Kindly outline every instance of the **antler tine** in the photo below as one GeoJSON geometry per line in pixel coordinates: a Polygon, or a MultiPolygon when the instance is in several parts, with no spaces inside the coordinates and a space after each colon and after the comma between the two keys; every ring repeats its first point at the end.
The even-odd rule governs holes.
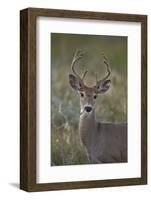
{"type": "MultiPolygon", "coordinates": [[[[77,50],[74,55],[71,65],[71,68],[74,74],[81,80],[81,78],[75,70],[75,64],[78,60],[82,58],[84,54],[81,50],[77,50]]],[[[85,76],[84,74],[83,76],[85,76]]],[[[82,79],[83,79],[83,78],[82,77],[82,79]]]]}
{"type": "Polygon", "coordinates": [[[84,79],[88,71],[87,70],[83,73],[82,79],[84,82],[84,79]]]}
{"type": "Polygon", "coordinates": [[[107,74],[102,80],[106,80],[110,75],[111,73],[111,69],[107,58],[103,53],[104,62],[105,66],[106,64],[107,74]]]}

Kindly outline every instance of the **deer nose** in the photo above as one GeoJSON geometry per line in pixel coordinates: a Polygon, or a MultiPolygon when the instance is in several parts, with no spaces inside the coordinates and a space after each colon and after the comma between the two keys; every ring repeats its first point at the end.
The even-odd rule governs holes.
{"type": "Polygon", "coordinates": [[[86,113],[87,112],[91,112],[92,108],[93,107],[87,106],[85,108],[86,113]]]}

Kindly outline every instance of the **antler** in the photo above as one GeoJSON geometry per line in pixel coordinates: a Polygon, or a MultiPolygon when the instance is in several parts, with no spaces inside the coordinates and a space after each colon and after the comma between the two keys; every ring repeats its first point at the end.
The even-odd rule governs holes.
{"type": "Polygon", "coordinates": [[[104,59],[104,63],[106,66],[107,71],[107,75],[102,79],[102,81],[106,80],[110,75],[111,74],[111,70],[107,57],[103,54],[104,59]]]}
{"type": "MultiPolygon", "coordinates": [[[[84,84],[84,79],[88,71],[86,70],[85,70],[81,79],[80,75],[76,72],[75,67],[76,62],[82,58],[84,54],[81,50],[77,50],[74,54],[73,59],[71,65],[71,69],[73,73],[77,78],[79,82],[80,90],[84,90],[82,89],[86,88],[88,87],[84,84]]],[[[109,76],[110,76],[111,72],[110,66],[108,60],[103,53],[104,63],[105,65],[107,70],[107,74],[103,79],[97,80],[97,73],[96,76],[96,84],[97,85],[93,86],[93,90],[94,88],[97,93],[100,87],[100,83],[104,82],[109,76]]]]}
{"type": "Polygon", "coordinates": [[[96,77],[96,85],[97,85],[101,82],[99,81],[104,81],[110,76],[111,72],[111,69],[107,58],[103,53],[104,62],[105,66],[106,64],[107,74],[104,78],[99,80],[98,82],[97,78],[97,74],[96,77]]]}
{"type": "Polygon", "coordinates": [[[72,72],[73,72],[83,85],[84,85],[84,79],[88,71],[86,70],[83,74],[82,78],[79,76],[75,69],[75,64],[78,60],[82,58],[84,54],[81,50],[77,50],[74,55],[71,65],[72,72]]]}

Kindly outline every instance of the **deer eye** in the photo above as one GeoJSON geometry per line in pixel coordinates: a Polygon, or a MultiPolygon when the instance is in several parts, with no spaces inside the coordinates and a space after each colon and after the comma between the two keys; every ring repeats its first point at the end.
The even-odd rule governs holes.
{"type": "Polygon", "coordinates": [[[84,94],[82,93],[79,94],[81,95],[79,96],[84,97],[84,94]]]}
{"type": "Polygon", "coordinates": [[[96,99],[97,97],[97,95],[93,95],[95,96],[92,98],[96,99]]]}

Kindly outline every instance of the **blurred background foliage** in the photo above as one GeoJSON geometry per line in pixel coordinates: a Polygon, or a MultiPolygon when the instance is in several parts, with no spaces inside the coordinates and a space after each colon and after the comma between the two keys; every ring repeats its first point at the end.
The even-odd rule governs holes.
{"type": "Polygon", "coordinates": [[[64,165],[87,164],[89,163],[87,159],[84,147],[81,144],[78,129],[80,107],[79,102],[79,95],[74,91],[71,88],[68,81],[68,76],[71,71],[70,67],[74,53],[77,49],[85,52],[84,57],[78,62],[77,67],[79,74],[82,74],[85,69],[88,69],[88,73],[85,80],[85,83],[90,86],[95,83],[95,74],[97,73],[98,78],[102,77],[106,74],[106,70],[101,53],[104,53],[108,59],[111,67],[112,72],[110,77],[112,82],[110,90],[97,98],[96,107],[96,113],[98,121],[107,122],[127,122],[127,37],[119,36],[108,36],[88,35],[72,34],[52,33],[51,36],[51,104],[51,165],[64,165]]]}

